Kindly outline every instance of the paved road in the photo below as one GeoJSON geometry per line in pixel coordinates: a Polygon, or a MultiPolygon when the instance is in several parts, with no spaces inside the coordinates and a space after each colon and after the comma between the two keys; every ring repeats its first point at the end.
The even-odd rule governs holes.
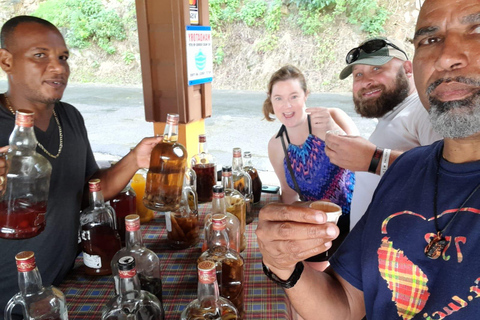
{"type": "MultiPolygon", "coordinates": [[[[78,108],[84,117],[92,147],[99,159],[115,159],[124,155],[144,137],[153,135],[153,125],[144,119],[142,87],[120,87],[89,84],[69,84],[63,100],[72,104],[78,108]]],[[[261,110],[266,94],[262,92],[219,90],[214,90],[212,95],[213,105],[213,116],[205,120],[208,149],[217,159],[219,166],[231,164],[233,147],[241,147],[243,151],[251,151],[255,165],[259,170],[272,171],[267,154],[267,142],[278,130],[280,126],[279,121],[271,122],[262,119],[263,115],[261,110]]],[[[360,118],[354,111],[350,94],[338,94],[322,93],[311,95],[308,100],[308,106],[315,106],[338,107],[347,112],[354,120],[363,136],[368,137],[376,125],[374,120],[360,118]]],[[[0,81],[0,92],[5,91],[6,87],[5,81],[0,81]]]]}

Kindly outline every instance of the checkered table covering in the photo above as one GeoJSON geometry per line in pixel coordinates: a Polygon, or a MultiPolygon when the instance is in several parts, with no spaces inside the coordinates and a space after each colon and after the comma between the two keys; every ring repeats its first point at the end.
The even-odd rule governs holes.
{"type": "MultiPolygon", "coordinates": [[[[194,248],[182,250],[173,250],[166,244],[166,233],[164,215],[157,212],[153,221],[142,225],[142,232],[145,245],[159,255],[162,271],[163,293],[164,307],[167,320],[175,320],[180,318],[180,314],[187,304],[196,298],[197,286],[196,260],[201,255],[201,242],[194,248]]],[[[246,250],[242,254],[246,261],[245,276],[245,295],[246,319],[291,319],[290,304],[282,289],[266,278],[262,271],[261,258],[255,234],[259,209],[269,202],[279,201],[279,195],[263,193],[260,203],[254,205],[256,216],[254,222],[247,226],[247,236],[248,242],[246,250]]],[[[83,261],[81,255],[76,261],[74,268],[64,281],[60,288],[66,295],[69,315],[69,319],[100,319],[103,307],[114,295],[114,284],[112,276],[105,276],[95,277],[86,275],[83,271],[83,261]]],[[[211,203],[199,205],[200,224],[203,224],[203,218],[211,208],[211,203]]],[[[203,229],[201,232],[203,241],[203,229]]]]}

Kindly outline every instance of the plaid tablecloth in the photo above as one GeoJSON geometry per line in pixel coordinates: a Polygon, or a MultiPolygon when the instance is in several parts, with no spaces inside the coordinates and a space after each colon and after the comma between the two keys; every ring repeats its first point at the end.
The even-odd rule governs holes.
{"type": "MultiPolygon", "coordinates": [[[[180,318],[180,314],[187,304],[196,298],[197,292],[197,280],[196,261],[202,251],[200,242],[196,247],[184,250],[172,250],[166,243],[166,233],[164,215],[156,212],[155,219],[141,226],[145,245],[159,255],[162,270],[163,292],[164,307],[167,320],[175,320],[180,318]]],[[[247,227],[248,246],[242,254],[246,261],[245,276],[245,295],[246,319],[291,319],[290,305],[282,289],[267,279],[263,273],[261,263],[261,257],[256,240],[255,231],[257,223],[257,218],[247,227]]],[[[87,276],[83,271],[83,261],[81,255],[76,261],[74,269],[67,277],[60,288],[66,295],[69,315],[69,319],[100,319],[103,307],[109,299],[114,298],[114,284],[112,276],[103,276],[99,277],[87,276]]],[[[256,218],[260,208],[270,202],[279,201],[279,195],[263,193],[260,204],[255,205],[256,218]]],[[[199,205],[200,223],[203,223],[203,218],[210,209],[211,203],[199,205]]],[[[203,229],[201,232],[203,240],[203,229]]]]}

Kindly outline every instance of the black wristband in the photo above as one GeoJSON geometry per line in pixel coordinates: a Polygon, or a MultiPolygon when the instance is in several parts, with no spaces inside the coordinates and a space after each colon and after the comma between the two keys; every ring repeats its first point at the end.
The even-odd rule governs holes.
{"type": "Polygon", "coordinates": [[[375,151],[372,157],[372,159],[370,165],[368,169],[368,172],[375,174],[376,174],[376,170],[381,159],[383,154],[383,148],[376,147],[375,151]]]}
{"type": "Polygon", "coordinates": [[[291,276],[287,280],[283,280],[277,277],[262,261],[262,265],[263,269],[264,272],[267,277],[278,285],[286,289],[292,288],[297,282],[299,279],[304,269],[304,266],[302,262],[297,262],[294,271],[291,276]]]}

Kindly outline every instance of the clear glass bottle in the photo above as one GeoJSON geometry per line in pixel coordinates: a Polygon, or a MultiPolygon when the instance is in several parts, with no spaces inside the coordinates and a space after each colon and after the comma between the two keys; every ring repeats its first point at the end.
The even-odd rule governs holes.
{"type": "Polygon", "coordinates": [[[15,127],[9,138],[9,149],[6,156],[7,168],[7,174],[4,183],[5,190],[0,195],[0,237],[8,239],[22,239],[31,238],[41,233],[45,228],[46,223],[45,218],[52,167],[49,161],[43,156],[35,151],[37,143],[34,131],[34,113],[27,110],[16,110],[15,127]]]}
{"type": "Polygon", "coordinates": [[[7,304],[5,308],[5,320],[9,320],[13,319],[11,313],[15,305],[20,304],[23,309],[24,318],[28,320],[42,320],[46,319],[57,320],[68,320],[68,315],[65,297],[63,293],[54,286],[43,287],[41,276],[35,262],[34,252],[30,251],[24,251],[19,253],[15,256],[18,273],[18,283],[20,292],[13,296],[7,304]]]}
{"type": "Polygon", "coordinates": [[[85,272],[89,275],[106,275],[111,274],[111,268],[110,263],[114,255],[121,247],[121,241],[115,226],[111,210],[106,207],[101,189],[100,179],[93,179],[89,181],[90,201],[90,206],[81,213],[80,218],[80,227],[81,245],[83,253],[83,259],[85,266],[85,272]]]}
{"type": "Polygon", "coordinates": [[[152,151],[149,170],[147,174],[145,194],[143,200],[146,207],[152,210],[165,212],[168,211],[176,211],[179,207],[182,194],[183,183],[187,159],[187,152],[184,146],[178,142],[178,132],[179,114],[167,114],[167,119],[163,137],[163,141],[157,144],[152,151]]]}
{"type": "Polygon", "coordinates": [[[234,304],[238,311],[240,320],[244,318],[244,267],[245,265],[243,257],[236,251],[230,248],[228,234],[226,228],[227,222],[227,218],[225,214],[214,214],[212,218],[212,227],[209,232],[207,239],[209,249],[199,257],[197,262],[208,261],[214,262],[216,266],[217,279],[219,286],[221,296],[228,299],[234,304]]]}
{"type": "Polygon", "coordinates": [[[140,226],[140,217],[136,214],[125,216],[124,223],[126,227],[125,235],[126,241],[126,246],[118,251],[111,260],[112,275],[114,276],[116,294],[120,294],[120,290],[119,286],[120,280],[119,276],[118,263],[119,259],[126,256],[134,256],[136,263],[136,268],[137,274],[140,280],[142,290],[148,291],[153,294],[162,302],[162,284],[159,258],[154,252],[144,246],[140,226]]]}
{"type": "Polygon", "coordinates": [[[216,277],[216,266],[214,262],[210,261],[204,261],[199,263],[198,264],[198,280],[197,299],[189,303],[183,311],[181,315],[181,320],[229,320],[240,319],[238,316],[238,312],[232,302],[220,296],[219,289],[216,277]]]}
{"type": "Polygon", "coordinates": [[[110,200],[110,206],[114,209],[116,216],[117,229],[121,240],[122,246],[126,245],[125,244],[125,237],[126,233],[125,222],[125,217],[132,214],[136,214],[136,194],[129,182],[122,191],[110,200]]]}
{"type": "Polygon", "coordinates": [[[194,155],[191,160],[191,166],[195,172],[197,177],[197,186],[196,191],[198,195],[198,202],[208,202],[212,201],[213,192],[212,191],[213,186],[216,185],[216,167],[216,161],[213,155],[209,154],[207,149],[206,134],[199,134],[199,150],[198,154],[194,155]]]}
{"type": "Polygon", "coordinates": [[[234,215],[239,219],[240,225],[240,252],[244,251],[247,245],[246,232],[246,202],[244,196],[237,190],[233,188],[232,170],[231,166],[222,166],[222,184],[224,188],[225,200],[226,206],[226,210],[234,215]]]}
{"type": "Polygon", "coordinates": [[[249,224],[254,220],[252,182],[250,175],[243,169],[243,161],[241,148],[233,148],[232,172],[233,176],[234,188],[244,195],[246,202],[246,209],[247,207],[246,216],[246,223],[249,224]]]}
{"type": "Polygon", "coordinates": [[[133,188],[136,195],[136,207],[137,213],[140,217],[140,223],[146,223],[150,221],[154,218],[154,211],[153,211],[144,206],[143,200],[145,192],[147,171],[144,169],[139,169],[131,179],[131,187],[133,188]]]}
{"type": "Polygon", "coordinates": [[[135,258],[132,256],[126,256],[118,259],[119,294],[109,301],[104,308],[102,314],[102,320],[158,320],[165,320],[165,314],[161,303],[157,297],[148,291],[141,290],[141,286],[135,266],[135,258]]]}
{"type": "Polygon", "coordinates": [[[244,157],[245,163],[243,168],[250,176],[252,181],[253,203],[257,203],[260,202],[262,189],[262,182],[259,175],[257,170],[253,165],[251,152],[247,151],[244,152],[244,157]]]}
{"type": "Polygon", "coordinates": [[[165,213],[165,217],[167,233],[167,241],[170,246],[175,249],[183,249],[195,246],[198,243],[200,230],[198,222],[198,207],[197,196],[194,190],[190,186],[184,185],[182,192],[182,198],[180,204],[179,209],[174,211],[165,213]]]}
{"type": "Polygon", "coordinates": [[[226,228],[230,241],[230,247],[240,253],[241,242],[240,237],[240,220],[236,216],[231,213],[226,211],[225,195],[223,186],[217,185],[213,187],[213,194],[212,207],[211,212],[205,215],[204,222],[204,242],[202,247],[202,251],[208,250],[208,235],[210,231],[212,224],[212,216],[217,213],[226,214],[227,218],[227,224],[226,228]]]}
{"type": "Polygon", "coordinates": [[[198,212],[198,195],[196,192],[196,183],[197,179],[195,171],[189,167],[187,167],[185,172],[184,183],[184,188],[186,187],[190,188],[193,192],[190,193],[188,197],[188,201],[190,208],[190,210],[197,210],[198,212]]]}

